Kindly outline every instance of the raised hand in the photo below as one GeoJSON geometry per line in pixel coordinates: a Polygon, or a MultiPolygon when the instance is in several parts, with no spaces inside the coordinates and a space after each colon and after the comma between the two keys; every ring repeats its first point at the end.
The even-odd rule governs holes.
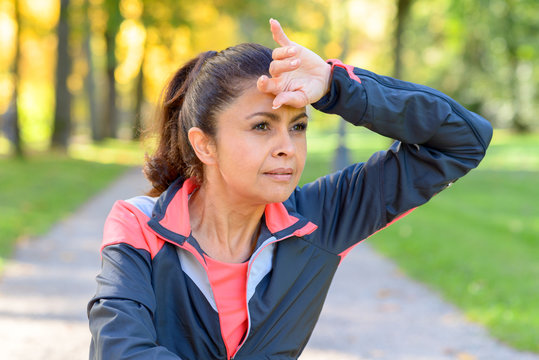
{"type": "Polygon", "coordinates": [[[274,94],[273,108],[276,109],[283,105],[287,105],[298,108],[303,107],[317,101],[329,91],[329,86],[331,74],[331,66],[327,63],[319,56],[310,50],[289,40],[278,21],[271,18],[270,23],[273,39],[281,46],[273,50],[272,56],[273,60],[270,65],[270,69],[271,79],[264,75],[259,78],[257,82],[257,86],[260,91],[274,94]]]}

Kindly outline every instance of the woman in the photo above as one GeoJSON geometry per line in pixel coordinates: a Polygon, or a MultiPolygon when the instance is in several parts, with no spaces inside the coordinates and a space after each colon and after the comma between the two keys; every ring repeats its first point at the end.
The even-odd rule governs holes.
{"type": "Polygon", "coordinates": [[[88,308],[92,334],[91,359],[295,359],[301,354],[318,319],[330,282],[341,260],[354,245],[418,206],[478,165],[493,134],[489,123],[436,90],[385,77],[331,60],[326,62],[307,49],[289,41],[277,21],[271,20],[271,32],[280,46],[273,51],[256,44],[243,44],[218,52],[206,52],[179,69],[170,82],[165,94],[158,151],[146,161],[145,174],[154,186],[149,196],[116,202],[107,220],[102,251],[103,263],[96,294],[88,308]],[[388,151],[376,153],[369,160],[296,188],[305,162],[308,103],[321,111],[338,114],[353,124],[364,126],[382,135],[398,139],[388,151]]]}

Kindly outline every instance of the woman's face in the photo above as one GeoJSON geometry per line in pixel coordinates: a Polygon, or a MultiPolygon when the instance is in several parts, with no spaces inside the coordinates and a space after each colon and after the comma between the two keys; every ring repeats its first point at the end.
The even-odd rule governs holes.
{"type": "Polygon", "coordinates": [[[217,127],[216,138],[216,167],[217,181],[221,181],[229,195],[234,196],[239,200],[255,204],[263,204],[286,201],[297,185],[304,167],[306,155],[306,131],[308,119],[305,108],[298,109],[284,106],[276,110],[272,109],[273,96],[260,92],[254,84],[224,110],[217,115],[216,122],[217,127]]]}

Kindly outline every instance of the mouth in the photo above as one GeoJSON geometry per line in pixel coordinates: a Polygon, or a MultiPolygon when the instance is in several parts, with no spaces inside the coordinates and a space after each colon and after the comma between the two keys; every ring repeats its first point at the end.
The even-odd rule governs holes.
{"type": "Polygon", "coordinates": [[[276,169],[273,169],[269,171],[267,171],[263,173],[264,175],[269,177],[274,180],[279,181],[287,182],[291,180],[294,173],[293,169],[289,168],[280,168],[276,169]]]}

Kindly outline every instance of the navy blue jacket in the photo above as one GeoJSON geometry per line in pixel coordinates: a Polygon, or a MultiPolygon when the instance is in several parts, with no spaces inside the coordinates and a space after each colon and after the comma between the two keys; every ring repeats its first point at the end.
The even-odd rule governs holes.
{"type": "MultiPolygon", "coordinates": [[[[378,75],[334,61],[330,92],[313,106],[321,111],[338,114],[354,125],[364,126],[380,134],[397,140],[389,150],[376,153],[365,163],[359,163],[296,189],[285,203],[267,205],[257,246],[249,261],[247,285],[248,331],[234,359],[296,359],[304,348],[317,321],[333,276],[343,257],[354,245],[426,201],[479,164],[491,139],[492,128],[486,120],[467,110],[445,95],[433,89],[378,75]]],[[[195,187],[194,182],[178,179],[158,198],[138,197],[115,204],[106,222],[102,252],[102,270],[97,279],[97,291],[88,308],[92,338],[90,359],[229,359],[220,330],[220,320],[200,247],[191,236],[187,213],[187,199],[195,187]]]]}

